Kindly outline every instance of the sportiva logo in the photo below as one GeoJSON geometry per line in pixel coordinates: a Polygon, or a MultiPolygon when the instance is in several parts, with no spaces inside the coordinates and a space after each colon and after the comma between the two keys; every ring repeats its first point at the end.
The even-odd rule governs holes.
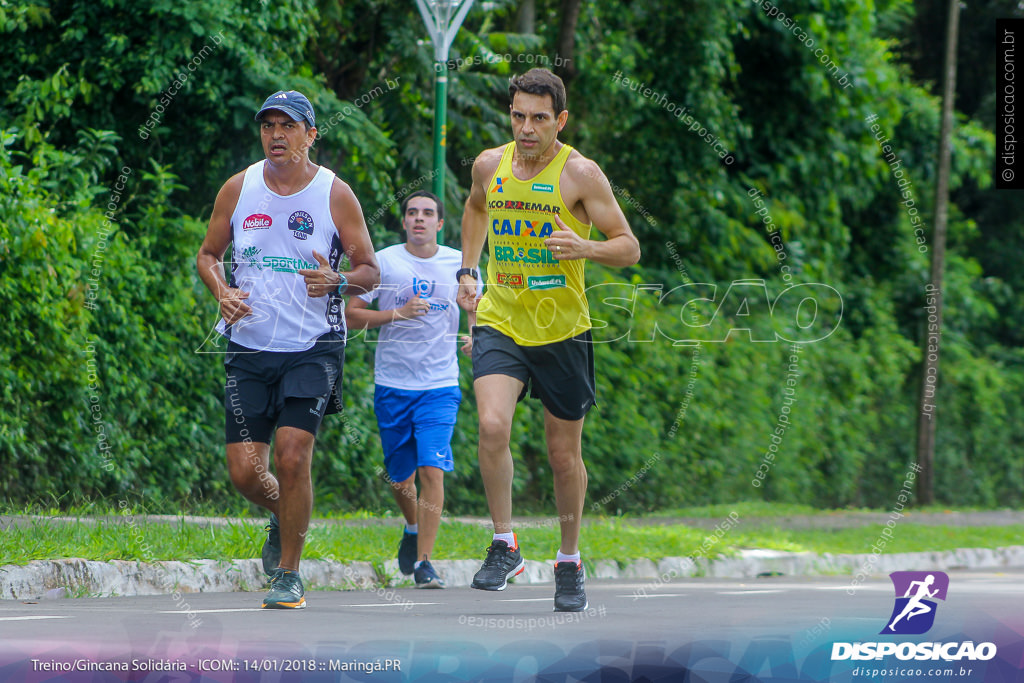
{"type": "Polygon", "coordinates": [[[296,239],[305,240],[314,233],[314,223],[312,218],[306,211],[296,211],[288,218],[288,227],[292,234],[296,239]]]}
{"type": "Polygon", "coordinates": [[[893,634],[910,635],[923,634],[932,628],[936,614],[937,606],[935,599],[945,601],[949,583],[948,575],[939,571],[922,572],[918,571],[900,571],[889,574],[893,583],[896,596],[894,608],[887,624],[880,634],[893,634]]]}
{"type": "Polygon", "coordinates": [[[269,229],[272,225],[272,218],[265,214],[254,214],[245,218],[242,225],[243,230],[264,229],[269,229]]]}
{"type": "MultiPolygon", "coordinates": [[[[886,635],[917,635],[926,633],[933,626],[937,608],[936,599],[945,601],[949,583],[948,575],[939,571],[900,571],[889,574],[895,589],[895,604],[885,627],[879,634],[886,635]]],[[[831,654],[831,661],[852,660],[879,660],[888,656],[895,656],[898,660],[940,661],[985,661],[993,659],[997,653],[996,645],[990,642],[954,641],[945,642],[834,642],[831,654]]]]}

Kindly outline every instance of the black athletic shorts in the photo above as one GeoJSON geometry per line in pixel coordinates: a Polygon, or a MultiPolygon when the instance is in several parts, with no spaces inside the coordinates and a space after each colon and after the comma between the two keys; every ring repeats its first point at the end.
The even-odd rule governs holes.
{"type": "Polygon", "coordinates": [[[253,351],[230,340],[225,358],[226,381],[225,388],[225,434],[227,444],[250,440],[268,444],[275,428],[285,426],[301,429],[316,435],[333,392],[340,389],[344,359],[344,340],[339,334],[329,333],[320,337],[310,349],[294,352],[253,351]]]}
{"type": "Polygon", "coordinates": [[[581,420],[596,402],[595,374],[593,344],[590,330],[560,342],[537,346],[522,346],[506,335],[488,326],[474,326],[472,354],[474,379],[494,374],[511,376],[523,382],[525,386],[518,400],[523,399],[529,389],[532,397],[540,399],[542,403],[554,416],[564,420],[581,420]]]}

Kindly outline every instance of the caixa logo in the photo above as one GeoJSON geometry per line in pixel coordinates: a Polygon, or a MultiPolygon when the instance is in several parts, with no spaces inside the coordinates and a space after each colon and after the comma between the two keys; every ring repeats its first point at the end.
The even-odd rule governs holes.
{"type": "MultiPolygon", "coordinates": [[[[945,601],[949,585],[948,575],[940,571],[898,571],[890,574],[895,592],[895,604],[884,628],[880,631],[880,635],[920,635],[930,630],[934,624],[938,606],[937,600],[945,601]]],[[[832,661],[847,660],[879,660],[888,656],[894,656],[900,660],[986,661],[995,657],[997,650],[996,645],[988,641],[976,644],[972,641],[952,642],[833,642],[831,657],[832,661]]]]}
{"type": "Polygon", "coordinates": [[[601,283],[587,288],[595,342],[629,341],[634,342],[652,342],[662,336],[677,345],[701,342],[729,342],[748,338],[753,342],[772,342],[809,343],[823,340],[832,335],[842,322],[843,300],[837,289],[823,283],[807,283],[786,287],[772,298],[763,279],[735,280],[725,289],[711,283],[689,283],[666,290],[662,284],[601,283]],[[652,305],[658,310],[656,315],[646,314],[652,305]],[[623,332],[622,319],[628,319],[628,328],[623,332]]]}

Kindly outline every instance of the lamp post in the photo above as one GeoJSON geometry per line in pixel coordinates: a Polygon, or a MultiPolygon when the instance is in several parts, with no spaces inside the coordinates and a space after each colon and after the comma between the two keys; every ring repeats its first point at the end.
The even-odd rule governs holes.
{"type": "Polygon", "coordinates": [[[450,46],[474,0],[415,0],[434,46],[435,76],[435,105],[433,131],[433,193],[444,201],[446,135],[447,64],[450,46]]]}

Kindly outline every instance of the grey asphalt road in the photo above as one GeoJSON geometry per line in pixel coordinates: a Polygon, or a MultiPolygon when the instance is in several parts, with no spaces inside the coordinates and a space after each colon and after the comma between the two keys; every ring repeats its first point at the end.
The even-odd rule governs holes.
{"type": "Polygon", "coordinates": [[[1024,680],[1024,569],[998,572],[951,572],[948,599],[937,606],[934,626],[925,636],[878,636],[894,606],[894,590],[888,579],[875,579],[853,590],[849,577],[772,577],[754,580],[690,579],[665,582],[588,581],[589,610],[578,614],[552,613],[552,585],[512,585],[505,592],[489,593],[469,589],[307,592],[308,610],[260,611],[261,593],[214,593],[26,602],[0,600],[0,680],[277,681],[333,680],[388,681],[511,680],[576,681],[917,680],[919,671],[894,658],[869,662],[830,660],[835,641],[994,642],[999,654],[989,661],[909,662],[911,666],[949,668],[951,677],[931,676],[927,680],[983,681],[1024,680]],[[854,676],[855,667],[892,665],[895,676],[854,676]],[[113,665],[129,667],[129,671],[103,671],[113,665]]]}

